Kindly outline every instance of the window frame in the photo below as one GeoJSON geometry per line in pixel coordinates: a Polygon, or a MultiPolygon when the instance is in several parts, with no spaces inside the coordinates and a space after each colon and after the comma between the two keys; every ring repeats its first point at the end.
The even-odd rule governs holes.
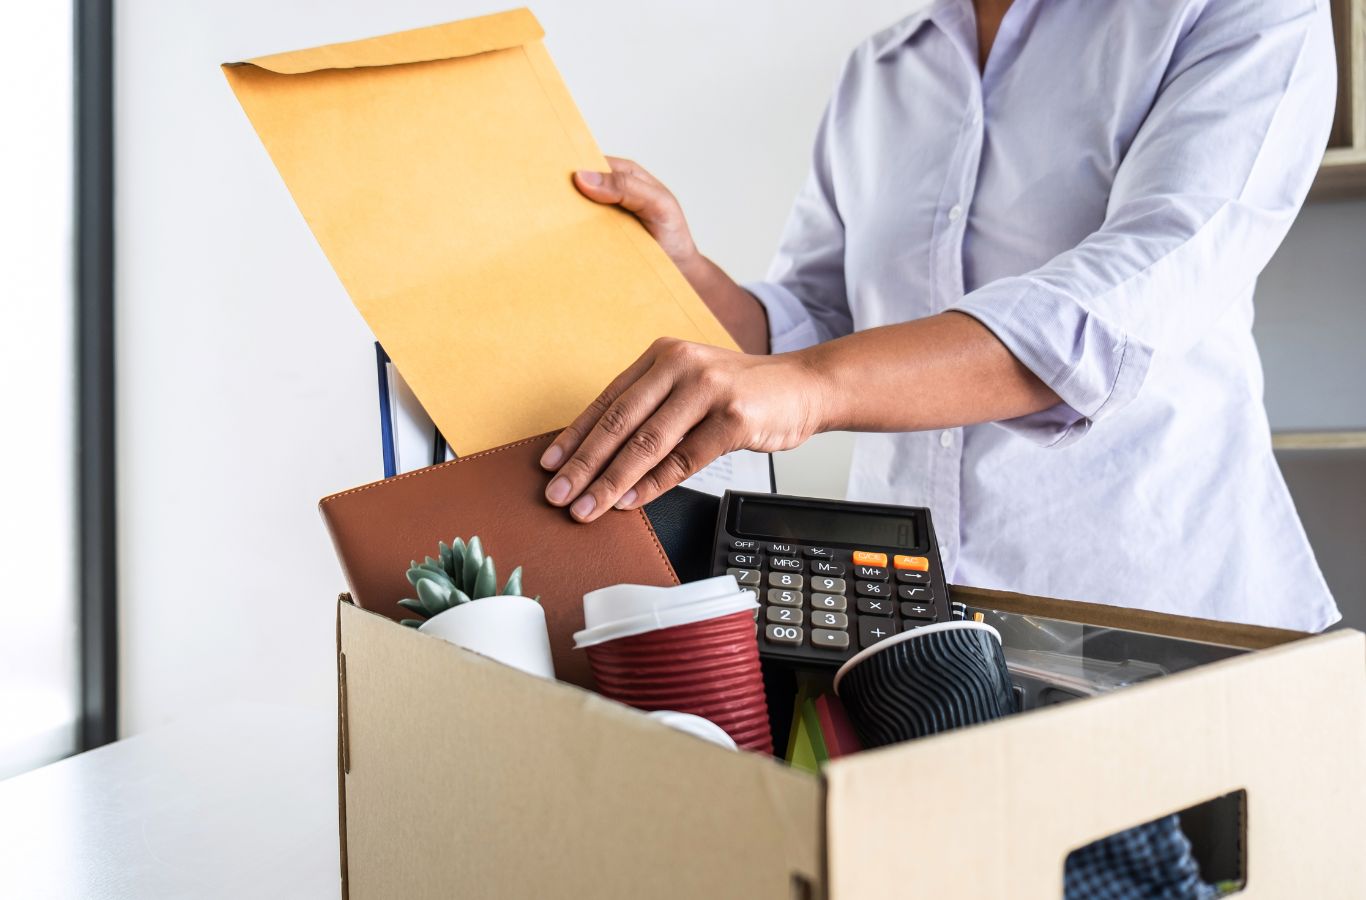
{"type": "Polygon", "coordinates": [[[82,561],[78,586],[80,692],[77,746],[79,752],[110,743],[118,738],[118,678],[114,319],[114,241],[113,0],[74,0],[74,111],[76,367],[76,532],[82,561]]]}

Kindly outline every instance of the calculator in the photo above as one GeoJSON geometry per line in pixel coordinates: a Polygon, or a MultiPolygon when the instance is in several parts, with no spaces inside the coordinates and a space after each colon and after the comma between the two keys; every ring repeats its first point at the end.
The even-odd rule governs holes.
{"type": "Polygon", "coordinates": [[[713,574],[732,574],[742,586],[757,593],[756,632],[761,658],[809,668],[838,667],[860,650],[900,632],[949,619],[952,613],[929,509],[729,491],[721,500],[714,540],[713,574]]]}

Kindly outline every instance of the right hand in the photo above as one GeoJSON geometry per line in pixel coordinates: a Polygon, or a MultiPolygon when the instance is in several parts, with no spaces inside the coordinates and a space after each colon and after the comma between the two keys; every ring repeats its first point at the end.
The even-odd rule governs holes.
{"type": "Polygon", "coordinates": [[[680,205],[672,193],[652,175],[632,161],[614,157],[606,157],[611,169],[608,173],[581,171],[574,173],[574,184],[583,195],[598,203],[620,206],[635,215],[674,263],[686,273],[700,258],[680,205]]]}

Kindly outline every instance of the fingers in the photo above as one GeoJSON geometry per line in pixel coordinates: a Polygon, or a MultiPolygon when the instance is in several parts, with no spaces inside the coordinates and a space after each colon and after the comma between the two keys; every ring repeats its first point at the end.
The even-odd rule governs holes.
{"type": "Polygon", "coordinates": [[[606,479],[604,471],[612,461],[634,437],[642,426],[659,408],[669,393],[671,382],[669,378],[653,370],[635,383],[607,408],[576,450],[563,464],[546,489],[546,500],[557,506],[569,505],[572,515],[582,521],[591,521],[595,510],[600,513],[609,507],[632,483],[616,484],[606,479]],[[597,490],[590,494],[585,489],[596,483],[597,490]]]}
{"type": "Polygon", "coordinates": [[[634,509],[650,502],[707,466],[716,459],[734,449],[731,430],[720,416],[710,415],[693,428],[654,468],[640,479],[617,504],[618,508],[634,509]]]}
{"type": "Polygon", "coordinates": [[[610,169],[614,172],[631,175],[649,184],[663,187],[662,183],[650,173],[634,161],[618,157],[606,156],[610,169]]]}
{"type": "Polygon", "coordinates": [[[574,183],[581,193],[598,203],[621,206],[646,221],[666,221],[676,203],[670,192],[657,182],[647,181],[635,174],[626,171],[603,173],[587,171],[575,172],[574,183]]]}
{"type": "Polygon", "coordinates": [[[584,439],[616,400],[632,385],[651,368],[657,356],[657,347],[652,346],[631,365],[613,380],[608,386],[576,419],[558,435],[542,455],[540,463],[543,468],[553,471],[558,470],[563,464],[578,448],[584,439]]]}
{"type": "Polygon", "coordinates": [[[632,487],[663,461],[679,444],[705,414],[706,406],[699,397],[674,394],[665,401],[656,412],[639,425],[626,441],[600,459],[605,468],[583,491],[571,507],[571,514],[580,521],[593,521],[614,506],[629,508],[636,504],[639,494],[632,487]]]}

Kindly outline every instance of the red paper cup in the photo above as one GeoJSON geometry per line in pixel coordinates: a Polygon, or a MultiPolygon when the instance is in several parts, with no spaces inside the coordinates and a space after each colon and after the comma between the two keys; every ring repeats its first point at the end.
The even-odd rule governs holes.
{"type": "Polygon", "coordinates": [[[740,748],[772,754],[767,708],[755,634],[753,594],[741,590],[730,575],[672,588],[622,585],[593,592],[585,597],[586,629],[576,635],[576,645],[586,650],[600,693],[645,711],[672,710],[706,718],[724,729],[740,748]]]}

